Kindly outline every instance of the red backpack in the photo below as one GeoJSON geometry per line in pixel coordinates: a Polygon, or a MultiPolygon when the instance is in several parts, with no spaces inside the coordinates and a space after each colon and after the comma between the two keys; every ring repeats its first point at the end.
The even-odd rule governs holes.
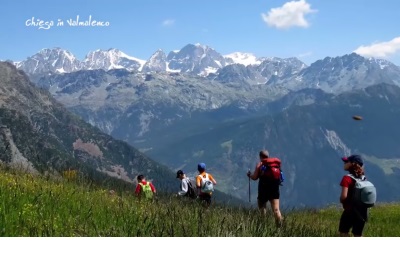
{"type": "Polygon", "coordinates": [[[260,178],[268,178],[281,182],[283,181],[282,178],[283,177],[281,171],[281,163],[280,159],[276,158],[266,158],[261,161],[262,163],[259,174],[260,178]]]}

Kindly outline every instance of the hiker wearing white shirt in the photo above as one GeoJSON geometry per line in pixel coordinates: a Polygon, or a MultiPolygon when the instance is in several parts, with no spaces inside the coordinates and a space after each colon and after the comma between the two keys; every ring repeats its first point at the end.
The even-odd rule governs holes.
{"type": "Polygon", "coordinates": [[[175,177],[181,179],[180,190],[177,194],[177,196],[184,196],[192,198],[196,198],[197,196],[195,189],[194,190],[193,185],[190,180],[182,170],[178,170],[177,173],[177,177],[175,177]]]}

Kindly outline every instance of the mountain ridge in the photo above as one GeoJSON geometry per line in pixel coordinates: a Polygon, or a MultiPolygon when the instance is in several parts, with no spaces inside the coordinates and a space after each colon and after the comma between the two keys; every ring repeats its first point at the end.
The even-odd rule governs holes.
{"type": "MultiPolygon", "coordinates": [[[[327,57],[306,67],[301,62],[276,59],[266,60],[257,66],[232,64],[227,65],[206,77],[188,72],[133,72],[125,69],[80,71],[72,73],[42,75],[35,83],[52,94],[69,109],[103,131],[131,144],[159,161],[172,157],[169,150],[179,150],[181,161],[167,162],[177,168],[183,167],[193,175],[196,171],[187,167],[203,157],[211,162],[210,166],[217,174],[226,174],[218,168],[224,169],[231,177],[239,174],[235,171],[247,167],[252,161],[242,162],[241,156],[251,156],[259,151],[252,138],[275,143],[271,150],[282,156],[283,161],[294,160],[296,151],[288,149],[294,146],[299,150],[306,149],[307,161],[316,160],[311,154],[315,151],[321,158],[321,164],[328,164],[331,171],[335,171],[332,161],[334,156],[359,150],[349,143],[357,142],[354,133],[365,134],[365,129],[352,130],[343,134],[334,122],[352,127],[351,120],[343,121],[337,116],[346,112],[365,110],[362,103],[345,98],[350,96],[368,104],[378,113],[388,113],[392,120],[397,119],[382,102],[396,95],[388,95],[386,88],[400,84],[400,69],[395,65],[381,59],[368,59],[354,53],[338,57],[327,57]],[[235,140],[241,137],[242,146],[246,141],[254,147],[246,147],[235,155],[235,140]],[[367,98],[372,86],[382,90],[382,100],[378,91],[373,92],[374,102],[367,98]],[[265,138],[260,137],[249,130],[242,130],[247,126],[258,129],[265,138]],[[279,153],[278,143],[284,145],[288,154],[279,153]],[[300,140],[289,134],[291,130],[299,132],[300,140]],[[254,123],[245,121],[256,117],[260,120],[254,123]],[[240,137],[228,136],[237,130],[240,137]],[[281,134],[286,135],[284,141],[276,137],[281,134]],[[381,110],[372,105],[379,101],[381,110]],[[339,98],[350,105],[340,105],[339,98]],[[275,118],[285,122],[276,125],[275,118]],[[208,146],[206,139],[210,139],[213,146],[208,146]],[[305,146],[298,146],[298,141],[303,142],[305,146]],[[243,124],[234,122],[238,118],[243,124]],[[206,155],[211,150],[212,155],[206,155]],[[263,125],[262,120],[268,121],[263,125]]],[[[384,144],[373,143],[373,135],[366,137],[368,151],[361,151],[366,157],[373,174],[379,175],[387,183],[389,174],[397,174],[397,167],[392,165],[398,156],[395,152],[389,157],[382,156],[382,150],[390,150],[394,136],[387,134],[384,144]]],[[[285,195],[291,194],[290,203],[297,200],[304,205],[315,203],[309,197],[302,197],[302,192],[311,193],[317,186],[294,188],[300,174],[310,181],[310,171],[296,172],[301,165],[296,162],[284,166],[289,175],[285,195]]],[[[329,188],[333,195],[338,190],[325,180],[318,180],[318,188],[329,188]]],[[[224,191],[230,194],[230,183],[236,180],[223,177],[224,191]]],[[[329,203],[333,199],[317,191],[322,203],[329,203]]],[[[192,70],[196,66],[187,61],[181,61],[182,65],[192,70]]],[[[386,198],[395,198],[393,189],[387,189],[386,198]]],[[[372,126],[394,126],[386,120],[387,124],[375,122],[372,126]]],[[[189,50],[204,49],[193,44],[189,50]]],[[[322,167],[318,165],[319,175],[324,175],[322,167]]],[[[243,191],[239,195],[242,200],[246,196],[243,191]]],[[[329,173],[329,177],[332,181],[335,176],[329,173]]],[[[364,116],[375,116],[371,113],[364,116]]],[[[174,56],[180,52],[175,50],[174,56]]]]}
{"type": "MultiPolygon", "coordinates": [[[[53,175],[62,177],[63,171],[72,169],[77,170],[83,175],[100,182],[119,181],[135,184],[137,174],[144,174],[153,181],[161,193],[176,192],[176,178],[172,168],[157,162],[123,141],[116,139],[102,132],[96,127],[92,126],[76,115],[67,111],[63,105],[54,99],[48,91],[36,87],[24,72],[17,70],[15,66],[10,63],[0,62],[0,115],[1,119],[0,130],[0,161],[7,164],[20,166],[35,172],[49,172],[53,175]]],[[[216,198],[225,201],[239,201],[219,191],[216,191],[216,198]]]]}
{"type": "MultiPolygon", "coordinates": [[[[152,59],[154,55],[161,51],[165,54],[162,49],[159,49],[150,56],[147,60],[141,59],[128,55],[114,47],[107,50],[101,50],[89,51],[82,61],[78,60],[72,53],[57,47],[52,49],[46,48],[20,62],[15,62],[16,66],[29,74],[42,74],[48,72],[57,73],[70,72],[78,70],[83,70],[100,69],[107,70],[124,68],[130,71],[141,71],[144,69],[147,71],[154,71],[150,68],[143,68],[144,64],[149,63],[152,59]],[[43,58],[47,58],[53,62],[48,66],[38,66],[43,58]],[[64,64],[66,65],[66,69],[59,66],[64,64]],[[57,55],[64,58],[56,59],[57,55]]],[[[237,64],[241,64],[245,66],[258,66],[266,61],[283,60],[300,60],[294,57],[284,59],[273,57],[256,57],[252,53],[236,52],[224,55],[220,54],[212,48],[206,45],[196,44],[188,44],[179,50],[170,51],[161,61],[166,64],[166,68],[162,67],[162,71],[177,72],[189,72],[203,76],[207,76],[228,65],[237,64]],[[186,60],[187,62],[181,61],[186,60]]],[[[364,58],[373,61],[378,61],[382,66],[391,62],[381,59],[368,58],[364,58]]],[[[328,56],[323,59],[317,60],[313,64],[321,60],[329,60],[344,56],[330,57],[328,56]]],[[[305,66],[307,64],[301,63],[305,66]]]]}

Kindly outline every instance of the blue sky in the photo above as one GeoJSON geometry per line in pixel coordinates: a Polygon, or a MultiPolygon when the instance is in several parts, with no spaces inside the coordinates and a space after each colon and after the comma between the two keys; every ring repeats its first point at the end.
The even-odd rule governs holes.
{"type": "Polygon", "coordinates": [[[80,0],[58,1],[38,0],[32,1],[2,0],[0,11],[0,59],[23,60],[44,48],[60,47],[73,53],[81,61],[90,50],[116,48],[129,55],[146,60],[159,48],[167,52],[179,49],[189,43],[199,43],[207,45],[224,55],[234,52],[249,52],[259,57],[270,56],[285,58],[294,56],[309,64],[327,56],[336,57],[356,51],[364,56],[385,58],[400,66],[400,25],[397,18],[400,7],[400,0],[300,0],[292,1],[270,0],[204,0],[200,1],[180,0],[116,0],[112,1],[96,0],[80,0]],[[67,20],[74,19],[79,15],[81,21],[87,21],[91,15],[93,21],[109,22],[109,26],[75,27],[68,25],[67,20]],[[48,29],[41,29],[31,23],[32,17],[37,24],[39,18],[45,22],[53,21],[54,25],[48,29]],[[59,19],[64,22],[64,26],[56,26],[59,19]]]}

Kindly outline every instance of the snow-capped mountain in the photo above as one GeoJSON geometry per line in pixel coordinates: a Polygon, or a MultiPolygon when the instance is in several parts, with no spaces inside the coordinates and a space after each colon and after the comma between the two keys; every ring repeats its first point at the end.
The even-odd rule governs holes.
{"type": "Polygon", "coordinates": [[[258,72],[268,80],[273,76],[281,78],[287,78],[295,75],[308,66],[305,63],[296,58],[285,58],[269,57],[260,59],[261,63],[256,68],[258,72]]]}
{"type": "Polygon", "coordinates": [[[101,50],[92,51],[88,53],[83,61],[79,61],[71,52],[60,48],[55,48],[51,49],[44,49],[23,61],[14,63],[18,69],[22,70],[29,75],[38,75],[50,73],[69,73],[81,70],[92,70],[101,69],[107,71],[113,69],[125,69],[129,71],[141,71],[146,61],[128,55],[117,49],[101,50]]]}
{"type": "Polygon", "coordinates": [[[22,70],[27,73],[32,74],[43,74],[51,72],[52,73],[58,73],[73,72],[81,69],[81,64],[79,60],[75,58],[73,54],[66,50],[60,48],[46,49],[48,48],[40,50],[39,52],[23,61],[16,63],[15,64],[18,69],[22,70]]]}
{"type": "Polygon", "coordinates": [[[162,51],[164,50],[159,49],[150,57],[144,65],[142,71],[143,72],[163,72],[167,71],[167,59],[166,54],[162,51]]]}
{"type": "Polygon", "coordinates": [[[89,52],[82,63],[82,69],[87,70],[101,69],[105,70],[118,69],[126,69],[129,71],[140,71],[146,62],[146,61],[128,55],[117,49],[110,49],[106,51],[102,50],[97,50],[93,52],[89,52]]]}
{"type": "Polygon", "coordinates": [[[289,89],[314,88],[318,88],[330,93],[337,93],[360,88],[380,83],[384,83],[400,85],[400,68],[392,63],[382,59],[365,58],[355,53],[336,57],[327,57],[321,60],[318,60],[296,74],[290,76],[271,78],[267,84],[272,85],[283,85],[289,89]]]}
{"type": "Polygon", "coordinates": [[[208,46],[199,44],[188,44],[181,49],[169,52],[168,56],[159,48],[147,61],[130,56],[117,49],[91,51],[81,62],[68,51],[59,48],[49,49],[44,49],[23,61],[14,64],[33,78],[38,78],[42,75],[50,73],[68,73],[80,70],[103,70],[122,69],[132,72],[154,73],[158,72],[177,72],[183,74],[203,76],[210,80],[215,80],[224,84],[230,83],[239,86],[265,85],[274,88],[283,88],[291,90],[297,90],[303,88],[318,88],[330,93],[334,93],[384,82],[391,84],[400,84],[400,68],[392,63],[382,59],[366,58],[354,53],[333,58],[329,57],[319,60],[308,66],[297,58],[257,57],[250,53],[235,52],[224,56],[208,46]]]}
{"type": "Polygon", "coordinates": [[[217,70],[227,65],[227,61],[221,54],[217,52],[213,49],[205,45],[197,44],[188,44],[180,50],[171,52],[167,55],[168,67],[169,69],[174,70],[181,72],[188,72],[199,75],[203,76],[207,76],[208,74],[217,72],[217,70]]]}
{"type": "Polygon", "coordinates": [[[256,68],[252,67],[253,65],[246,66],[242,64],[235,63],[226,66],[218,70],[215,76],[209,76],[213,79],[222,83],[229,84],[235,84],[238,86],[248,86],[266,83],[266,78],[261,75],[256,68]]]}
{"type": "Polygon", "coordinates": [[[68,51],[59,48],[51,49],[45,49],[21,62],[14,63],[18,68],[23,70],[29,75],[34,75],[46,73],[67,73],[82,70],[94,70],[101,69],[106,71],[114,69],[125,69],[129,71],[158,72],[163,71],[189,73],[203,76],[207,76],[209,73],[213,73],[227,65],[234,63],[232,59],[226,58],[208,46],[199,44],[189,44],[178,50],[172,51],[167,55],[160,49],[155,52],[147,61],[126,54],[118,49],[100,50],[92,51],[87,54],[83,61],[80,61],[68,51]]]}
{"type": "Polygon", "coordinates": [[[209,77],[223,83],[233,83],[243,85],[258,85],[267,83],[271,78],[273,79],[277,77],[282,78],[288,78],[294,76],[307,66],[306,64],[296,58],[287,58],[285,59],[273,57],[269,58],[257,58],[253,55],[240,53],[236,53],[230,57],[235,62],[218,70],[215,76],[211,76],[209,77]]]}
{"type": "MultiPolygon", "coordinates": [[[[155,122],[160,116],[178,112],[164,111],[161,106],[168,105],[178,109],[184,113],[222,108],[234,103],[240,104],[245,110],[254,105],[254,101],[259,100],[266,102],[278,99],[291,92],[298,91],[304,88],[316,89],[335,94],[355,89],[361,90],[369,86],[383,83],[400,85],[400,68],[389,62],[375,59],[368,59],[355,54],[351,54],[335,58],[327,57],[308,66],[294,58],[285,59],[273,58],[266,59],[259,65],[228,64],[207,78],[185,73],[170,73],[163,71],[150,73],[146,72],[134,72],[123,69],[118,69],[107,71],[101,69],[81,71],[65,74],[45,75],[36,81],[39,87],[48,89],[54,97],[68,107],[76,109],[90,122],[108,133],[112,131],[118,126],[118,117],[132,107],[145,120],[134,120],[140,125],[138,130],[144,133],[148,127],[148,121],[155,122]],[[159,115],[149,111],[141,111],[146,106],[160,106],[159,115]]],[[[149,70],[163,62],[163,51],[158,51],[149,60],[147,66],[149,70]]],[[[175,119],[179,119],[181,114],[165,120],[167,124],[175,119]]],[[[305,102],[315,102],[313,97],[301,99],[305,102]]]]}

